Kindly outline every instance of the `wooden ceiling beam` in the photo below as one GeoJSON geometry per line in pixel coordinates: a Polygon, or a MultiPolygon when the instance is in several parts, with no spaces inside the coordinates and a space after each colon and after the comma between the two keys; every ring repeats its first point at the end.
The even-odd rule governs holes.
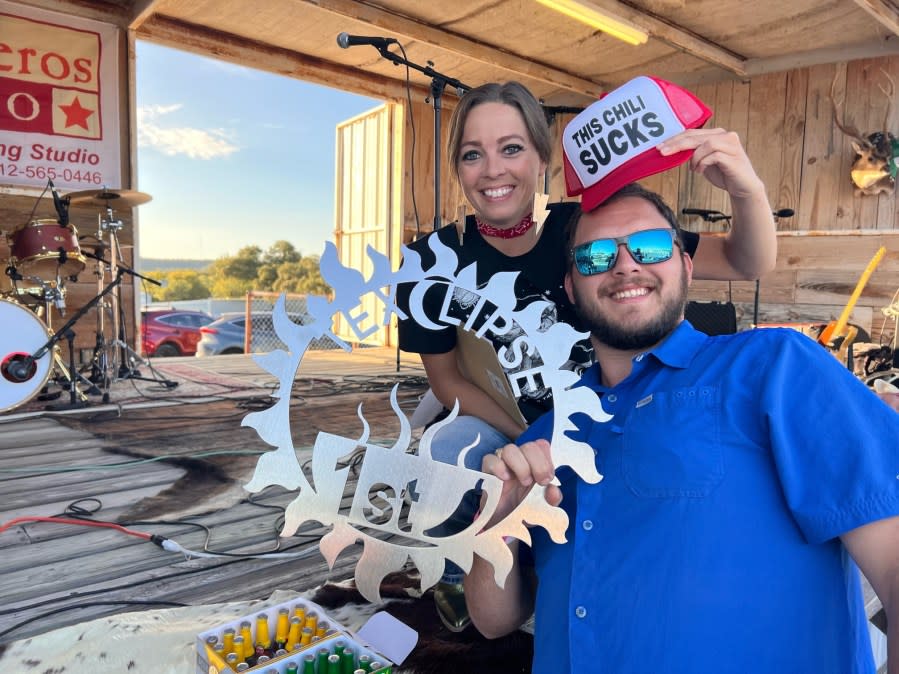
{"type": "Polygon", "coordinates": [[[166,0],[134,0],[131,7],[130,12],[129,29],[136,30],[146,21],[152,16],[161,10],[166,0]]]}
{"type": "Polygon", "coordinates": [[[544,64],[521,57],[387,11],[363,1],[349,0],[294,0],[305,4],[314,6],[334,14],[375,26],[387,32],[398,34],[460,55],[468,59],[507,70],[515,74],[552,85],[561,89],[596,98],[608,88],[604,83],[582,78],[544,64]]]}
{"type": "MultiPolygon", "coordinates": [[[[380,99],[405,100],[407,95],[405,81],[373,75],[360,70],[229,34],[155,14],[142,24],[136,32],[138,38],[171,47],[226,61],[238,65],[269,72],[322,85],[333,87],[335,82],[340,82],[340,89],[380,99]]],[[[413,84],[411,88],[413,96],[424,98],[430,93],[428,88],[413,84]]]]}
{"type": "Polygon", "coordinates": [[[712,42],[682,28],[656,15],[636,9],[631,6],[617,0],[579,0],[585,4],[595,6],[598,11],[604,11],[630,22],[646,31],[650,36],[695,57],[742,77],[746,74],[744,66],[746,59],[712,42]]]}
{"type": "Polygon", "coordinates": [[[835,48],[825,48],[791,53],[780,56],[746,60],[746,70],[748,76],[755,76],[769,73],[786,71],[819,65],[852,61],[862,59],[888,57],[899,55],[899,36],[886,36],[879,41],[835,48]]]}
{"type": "Polygon", "coordinates": [[[16,0],[21,4],[56,12],[66,15],[71,15],[115,25],[121,28],[128,28],[129,16],[123,8],[104,2],[84,2],[74,3],[69,0],[16,0]]]}
{"type": "Polygon", "coordinates": [[[856,4],[871,15],[894,35],[899,35],[899,12],[896,8],[896,4],[887,0],[855,0],[856,4]]]}

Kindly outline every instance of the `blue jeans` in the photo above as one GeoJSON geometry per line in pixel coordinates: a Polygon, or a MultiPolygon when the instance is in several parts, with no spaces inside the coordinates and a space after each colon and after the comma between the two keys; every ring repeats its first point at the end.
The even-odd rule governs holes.
{"type": "MultiPolygon", "coordinates": [[[[477,445],[468,450],[464,463],[466,468],[480,470],[483,458],[511,441],[508,437],[478,417],[470,416],[459,416],[436,433],[431,442],[431,457],[435,460],[455,465],[462,449],[474,443],[480,433],[480,438],[477,445]]],[[[467,492],[460,505],[452,518],[427,531],[431,535],[451,535],[460,531],[470,525],[480,506],[480,495],[473,492],[467,492]]],[[[463,569],[447,559],[441,581],[448,583],[460,583],[464,575],[463,569]]]]}
{"type": "Polygon", "coordinates": [[[462,448],[471,445],[480,434],[480,441],[466,453],[465,468],[480,470],[483,458],[511,441],[508,437],[478,417],[470,416],[459,416],[447,425],[440,429],[432,439],[431,444],[431,455],[434,460],[455,465],[462,448]]]}

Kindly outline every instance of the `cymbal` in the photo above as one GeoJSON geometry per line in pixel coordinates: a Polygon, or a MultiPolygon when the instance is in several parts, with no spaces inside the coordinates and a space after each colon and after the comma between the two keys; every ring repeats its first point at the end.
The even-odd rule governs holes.
{"type": "Polygon", "coordinates": [[[84,205],[90,205],[113,208],[118,207],[129,208],[138,206],[153,199],[149,194],[130,190],[114,189],[102,189],[100,190],[87,190],[69,193],[66,197],[71,204],[84,205]]]}

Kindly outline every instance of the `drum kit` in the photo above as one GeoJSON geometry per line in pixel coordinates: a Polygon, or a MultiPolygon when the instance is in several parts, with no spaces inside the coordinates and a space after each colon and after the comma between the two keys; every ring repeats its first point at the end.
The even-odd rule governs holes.
{"type": "Polygon", "coordinates": [[[114,215],[115,208],[132,208],[150,201],[150,195],[130,190],[106,189],[77,191],[60,198],[50,182],[58,218],[32,220],[5,234],[10,251],[5,270],[6,279],[0,290],[0,323],[5,327],[0,334],[0,412],[6,412],[41,394],[41,400],[59,397],[48,392],[48,383],[52,381],[69,391],[69,403],[48,405],[48,409],[65,409],[88,406],[87,394],[102,395],[104,402],[109,401],[109,389],[113,379],[140,375],[131,367],[141,359],[123,340],[124,330],[120,286],[123,274],[127,273],[158,285],[158,281],[142,276],[122,263],[118,233],[124,225],[114,215]],[[96,344],[91,360],[89,378],[75,368],[72,326],[94,306],[97,310],[96,344]],[[54,329],[54,311],[61,319],[66,317],[66,282],[73,283],[88,266],[89,260],[94,262],[98,293],[59,327],[54,329]],[[97,233],[80,237],[75,226],[68,222],[68,205],[100,207],[97,233]],[[69,354],[68,364],[61,357],[58,341],[67,339],[69,354]]]}

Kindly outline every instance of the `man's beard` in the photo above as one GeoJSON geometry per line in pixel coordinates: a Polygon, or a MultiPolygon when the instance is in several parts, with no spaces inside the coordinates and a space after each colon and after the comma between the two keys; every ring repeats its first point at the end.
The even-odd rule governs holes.
{"type": "Polygon", "coordinates": [[[579,294],[576,286],[573,287],[577,313],[583,324],[597,341],[612,348],[629,351],[643,350],[653,346],[668,336],[681,321],[687,299],[688,283],[686,269],[682,269],[680,287],[676,293],[664,302],[658,314],[647,324],[633,328],[613,323],[605,318],[597,308],[595,302],[585,301],[579,294]]]}

